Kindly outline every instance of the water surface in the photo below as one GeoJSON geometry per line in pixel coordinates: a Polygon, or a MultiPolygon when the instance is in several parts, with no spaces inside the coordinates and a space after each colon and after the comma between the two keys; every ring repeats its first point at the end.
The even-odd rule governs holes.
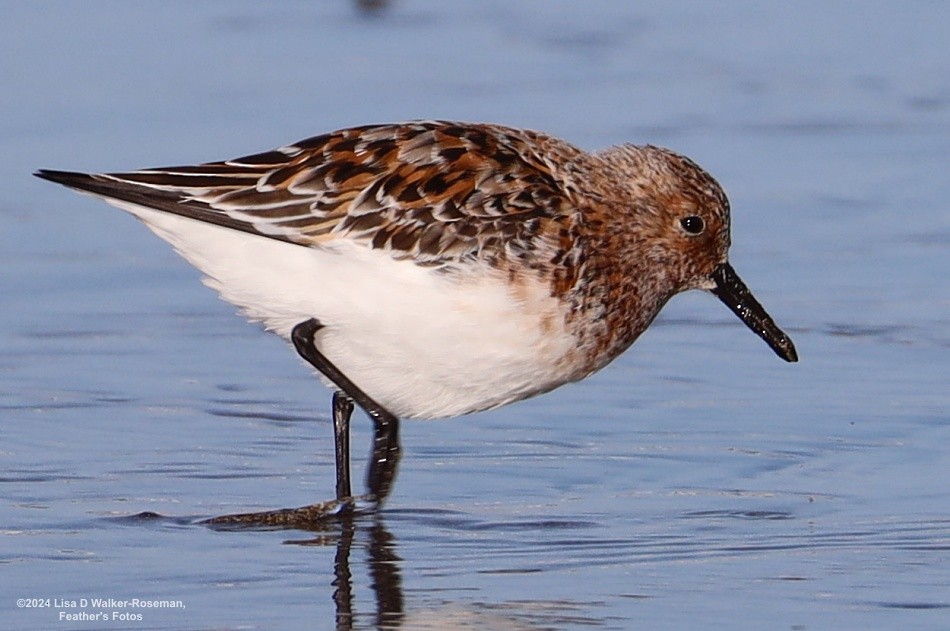
{"type": "MultiPolygon", "coordinates": [[[[5,3],[0,33],[0,139],[0,305],[0,626],[9,629],[180,629],[367,628],[440,629],[941,629],[950,626],[950,528],[948,392],[950,189],[945,173],[950,154],[950,16],[944,3],[833,5],[817,2],[778,5],[608,2],[440,3],[397,1],[372,11],[340,3],[5,3]],[[690,155],[721,179],[733,202],[733,264],[798,346],[802,362],[783,364],[712,297],[698,293],[677,297],[633,349],[597,376],[531,401],[454,421],[405,423],[400,479],[383,515],[313,531],[215,531],[194,522],[219,513],[300,505],[327,498],[334,488],[329,396],[282,342],[245,323],[201,285],[197,274],[135,221],[112,208],[29,177],[36,168],[111,170],[240,156],[346,125],[430,117],[491,121],[546,130],[591,149],[626,141],[666,145],[690,155]],[[181,601],[185,608],[56,607],[83,598],[181,601]],[[59,621],[60,612],[139,613],[142,620],[59,621]],[[49,608],[16,607],[18,598],[52,600],[49,608]]],[[[369,449],[368,421],[355,416],[354,453],[369,449]]]]}

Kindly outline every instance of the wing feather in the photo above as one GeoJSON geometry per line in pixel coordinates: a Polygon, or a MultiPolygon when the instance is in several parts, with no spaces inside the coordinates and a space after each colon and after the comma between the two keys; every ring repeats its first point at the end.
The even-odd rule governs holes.
{"type": "Polygon", "coordinates": [[[278,149],[231,160],[198,165],[147,169],[134,172],[88,175],[46,171],[38,174],[72,187],[268,237],[313,247],[336,238],[350,239],[426,265],[441,265],[476,256],[492,261],[535,253],[543,243],[558,244],[558,225],[566,224],[573,212],[568,189],[553,164],[567,162],[582,151],[543,134],[490,125],[467,125],[445,122],[420,122],[403,124],[366,126],[320,135],[278,149]]]}

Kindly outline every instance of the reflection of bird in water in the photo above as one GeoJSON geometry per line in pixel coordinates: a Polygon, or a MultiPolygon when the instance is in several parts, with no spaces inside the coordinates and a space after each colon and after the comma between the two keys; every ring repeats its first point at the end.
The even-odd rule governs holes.
{"type": "Polygon", "coordinates": [[[581,379],[606,366],[637,339],[673,295],[693,288],[713,292],[783,359],[796,362],[795,347],[754,298],[729,264],[730,208],[719,184],[691,160],[663,148],[625,145],[590,154],[542,133],[491,125],[444,122],[415,122],[350,128],[310,138],[276,150],[223,162],[110,174],[41,171],[36,175],[96,195],[136,216],[207,276],[207,283],[251,318],[290,342],[335,391],[333,398],[337,475],[336,500],[298,509],[216,518],[212,523],[305,524],[366,499],[375,510],[391,491],[400,454],[399,419],[451,417],[502,406],[581,379]],[[355,403],[373,418],[375,434],[368,475],[369,495],[352,497],[349,468],[349,419],[355,403]]]}
{"type": "MultiPolygon", "coordinates": [[[[337,631],[372,628],[412,631],[537,631],[541,629],[602,626],[604,621],[586,613],[599,604],[564,600],[538,600],[518,599],[496,602],[481,600],[477,602],[443,600],[438,597],[451,592],[438,590],[435,594],[414,586],[415,601],[406,602],[404,597],[402,559],[398,553],[398,544],[380,513],[371,517],[342,513],[335,518],[310,523],[305,527],[309,538],[284,540],[283,544],[305,548],[335,548],[332,578],[325,583],[333,588],[331,598],[334,603],[337,631]],[[354,585],[365,586],[367,575],[371,602],[365,589],[355,590],[354,585]]],[[[189,519],[166,517],[153,512],[142,513],[112,519],[118,523],[139,525],[161,523],[183,527],[195,523],[189,519]]]]}
{"type": "Polygon", "coordinates": [[[375,628],[408,631],[533,631],[583,623],[597,627],[602,621],[584,614],[585,607],[578,603],[562,601],[533,601],[521,600],[498,603],[428,602],[408,603],[404,600],[401,563],[395,539],[379,517],[368,524],[350,514],[314,526],[315,536],[304,540],[292,540],[285,543],[303,546],[319,546],[336,545],[332,598],[335,606],[337,631],[348,631],[354,628],[375,628]],[[367,611],[367,603],[359,601],[353,590],[354,574],[358,577],[364,564],[360,558],[352,558],[353,548],[366,551],[365,566],[369,574],[374,607],[372,612],[367,611]],[[353,546],[367,536],[369,541],[353,546]]]}

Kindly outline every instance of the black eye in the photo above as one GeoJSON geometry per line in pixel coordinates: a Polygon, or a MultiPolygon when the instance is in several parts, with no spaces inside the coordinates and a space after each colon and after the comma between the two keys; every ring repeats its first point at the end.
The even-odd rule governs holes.
{"type": "Polygon", "coordinates": [[[693,215],[682,218],[680,222],[681,226],[685,232],[691,235],[698,235],[702,233],[705,227],[705,222],[701,217],[693,215]]]}

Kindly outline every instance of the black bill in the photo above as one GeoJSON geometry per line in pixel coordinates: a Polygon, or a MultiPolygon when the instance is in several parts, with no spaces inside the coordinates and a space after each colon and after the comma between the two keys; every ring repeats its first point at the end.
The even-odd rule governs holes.
{"type": "Polygon", "coordinates": [[[737,315],[745,324],[765,341],[778,356],[789,362],[796,362],[798,358],[795,348],[791,340],[775,323],[739,277],[729,263],[722,263],[710,277],[715,283],[715,288],[710,290],[737,315]]]}

